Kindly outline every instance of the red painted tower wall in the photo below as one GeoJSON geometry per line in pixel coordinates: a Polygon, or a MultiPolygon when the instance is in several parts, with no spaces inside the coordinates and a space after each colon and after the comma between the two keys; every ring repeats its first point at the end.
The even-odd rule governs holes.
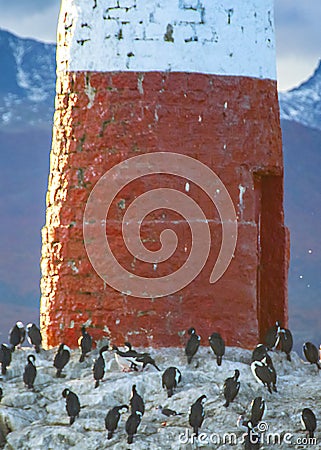
{"type": "MultiPolygon", "coordinates": [[[[76,345],[82,324],[86,324],[96,340],[106,335],[119,345],[128,339],[136,345],[168,346],[181,345],[186,341],[185,330],[193,325],[204,340],[214,331],[220,332],[229,345],[253,347],[267,328],[277,320],[287,325],[287,276],[289,243],[283,216],[283,160],[276,81],[268,78],[191,72],[70,70],[58,72],[56,104],[48,190],[46,224],[43,229],[41,325],[47,348],[63,341],[72,346],[76,345]],[[207,218],[211,233],[211,250],[204,268],[194,281],[176,293],[162,298],[138,298],[115,291],[97,275],[88,258],[84,244],[83,217],[88,197],[98,180],[113,166],[131,157],[152,152],[174,152],[187,155],[207,165],[219,176],[231,196],[238,218],[238,239],[233,259],[223,276],[215,284],[210,284],[209,277],[218,255],[222,238],[222,227],[218,212],[206,194],[192,182],[188,193],[201,207],[207,218]]],[[[178,249],[168,261],[155,265],[138,261],[125,247],[122,235],[122,220],[127,207],[144,192],[163,186],[184,192],[186,180],[170,175],[151,175],[132,182],[116,196],[106,219],[107,239],[119,262],[129,271],[148,278],[163,276],[176,270],[184,263],[191,248],[191,234],[188,224],[174,211],[158,210],[148,215],[142,224],[141,239],[148,250],[159,250],[161,230],[172,228],[179,238],[178,249]]]]}

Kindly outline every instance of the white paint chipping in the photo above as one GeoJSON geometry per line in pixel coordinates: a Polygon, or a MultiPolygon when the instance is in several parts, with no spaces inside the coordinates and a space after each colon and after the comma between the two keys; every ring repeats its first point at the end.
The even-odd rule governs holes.
{"type": "Polygon", "coordinates": [[[200,1],[174,0],[118,0],[97,1],[95,8],[90,0],[62,0],[58,30],[57,71],[138,71],[142,72],[155,71],[178,71],[261,78],[276,79],[275,44],[273,17],[273,0],[204,0],[200,1]]]}
{"type": "Polygon", "coordinates": [[[96,92],[96,90],[90,85],[90,81],[88,80],[85,87],[85,92],[87,96],[89,101],[87,107],[89,109],[93,106],[95,98],[96,92]]]}
{"type": "Polygon", "coordinates": [[[240,184],[239,187],[239,208],[241,221],[243,219],[244,205],[244,195],[246,191],[246,187],[240,184]]]}
{"type": "Polygon", "coordinates": [[[242,208],[243,206],[243,198],[244,194],[246,191],[246,187],[241,185],[239,185],[239,204],[242,208]]]}
{"type": "Polygon", "coordinates": [[[188,192],[189,192],[190,188],[190,184],[187,182],[186,181],[185,187],[185,191],[188,192]]]}

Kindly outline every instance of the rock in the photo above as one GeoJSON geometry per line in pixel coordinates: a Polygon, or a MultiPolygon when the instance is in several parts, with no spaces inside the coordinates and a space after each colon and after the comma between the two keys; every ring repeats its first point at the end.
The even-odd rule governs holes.
{"type": "MultiPolygon", "coordinates": [[[[238,415],[245,414],[248,418],[251,400],[259,394],[265,398],[267,405],[267,414],[265,420],[271,432],[278,433],[293,432],[293,439],[304,436],[300,422],[300,413],[304,406],[312,408],[318,417],[319,375],[314,367],[303,362],[296,353],[292,353],[292,362],[288,362],[285,355],[279,352],[272,352],[271,356],[278,375],[278,393],[271,394],[254,380],[249,366],[251,351],[228,347],[222,365],[218,367],[214,356],[208,347],[201,347],[197,355],[198,368],[187,366],[183,348],[149,349],[162,371],[158,372],[151,367],[143,372],[124,373],[119,371],[112,354],[107,357],[108,369],[103,382],[95,389],[91,367],[98,351],[93,352],[83,365],[79,363],[79,350],[72,351],[71,358],[64,370],[66,378],[56,378],[52,363],[55,350],[43,351],[36,359],[38,373],[34,392],[25,389],[20,375],[3,381],[4,398],[0,404],[0,441],[6,450],[37,450],[78,448],[77,450],[105,449],[127,450],[125,426],[129,413],[124,414],[112,439],[108,442],[104,421],[107,411],[117,404],[128,404],[133,383],[137,385],[137,390],[144,400],[146,410],[134,441],[135,450],[157,450],[162,449],[185,450],[194,448],[188,418],[190,406],[202,394],[206,393],[205,418],[201,430],[208,439],[212,436],[223,439],[224,432],[234,433],[240,442],[242,433],[236,426],[238,415]],[[233,375],[235,369],[239,369],[241,386],[239,394],[228,408],[223,407],[224,399],[222,390],[225,378],[233,375]],[[178,367],[182,374],[182,380],[171,399],[161,385],[161,373],[171,365],[178,367]],[[81,407],[80,413],[74,424],[70,427],[62,392],[67,387],[79,396],[81,407]],[[160,415],[156,409],[158,405],[176,410],[182,415],[169,418],[160,415]]],[[[21,374],[29,349],[23,349],[14,353],[11,373],[21,374]]],[[[218,446],[199,442],[199,448],[218,448],[218,446]]],[[[230,445],[221,443],[219,449],[231,449],[230,445]]],[[[244,449],[239,441],[234,450],[244,449]]],[[[284,443],[276,449],[288,449],[284,443]]]]}

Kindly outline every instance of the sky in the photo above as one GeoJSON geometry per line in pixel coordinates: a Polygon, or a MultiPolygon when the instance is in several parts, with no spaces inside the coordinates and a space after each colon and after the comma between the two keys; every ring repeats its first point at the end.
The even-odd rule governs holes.
{"type": "MultiPolygon", "coordinates": [[[[298,85],[312,75],[321,57],[321,33],[320,29],[321,17],[321,0],[275,0],[275,17],[278,87],[280,91],[288,90],[298,85]]],[[[0,0],[0,27],[23,37],[29,37],[48,42],[56,42],[56,30],[60,4],[60,0],[4,0],[0,0]]]]}

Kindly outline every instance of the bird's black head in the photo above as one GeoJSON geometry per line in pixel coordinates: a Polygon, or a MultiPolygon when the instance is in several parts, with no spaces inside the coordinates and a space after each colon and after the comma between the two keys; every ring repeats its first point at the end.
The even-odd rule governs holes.
{"type": "Polygon", "coordinates": [[[234,379],[237,380],[239,378],[240,374],[239,370],[237,369],[235,369],[234,374],[234,379]]]}
{"type": "Polygon", "coordinates": [[[197,402],[203,404],[207,398],[207,396],[205,395],[200,396],[197,400],[197,402]]]}
{"type": "Polygon", "coordinates": [[[65,398],[69,395],[70,391],[68,388],[65,388],[62,392],[62,396],[65,398]]]}
{"type": "Polygon", "coordinates": [[[260,396],[256,397],[256,398],[252,400],[251,405],[252,407],[255,401],[256,402],[260,403],[264,402],[264,399],[260,396]]]}
{"type": "Polygon", "coordinates": [[[221,335],[219,333],[215,332],[214,333],[213,332],[209,338],[209,340],[217,339],[217,338],[221,339],[221,335]]]}
{"type": "Polygon", "coordinates": [[[193,327],[192,327],[188,329],[187,332],[189,335],[195,334],[196,332],[195,328],[193,327]]]}
{"type": "Polygon", "coordinates": [[[109,345],[106,345],[102,347],[99,352],[99,353],[101,357],[103,353],[107,351],[109,351],[110,347],[109,345]]]}
{"type": "Polygon", "coordinates": [[[27,361],[32,364],[35,362],[36,358],[33,354],[30,354],[29,356],[28,354],[27,361]]]}
{"type": "Polygon", "coordinates": [[[129,409],[128,405],[122,404],[124,405],[120,405],[118,408],[118,410],[120,413],[124,413],[129,410],[129,409]]]}
{"type": "Polygon", "coordinates": [[[132,346],[130,342],[126,341],[125,343],[124,341],[124,345],[129,351],[132,350],[132,346]]]}
{"type": "Polygon", "coordinates": [[[258,345],[257,343],[256,349],[262,349],[263,352],[263,350],[267,351],[268,350],[266,346],[263,344],[259,343],[258,345]]]}

